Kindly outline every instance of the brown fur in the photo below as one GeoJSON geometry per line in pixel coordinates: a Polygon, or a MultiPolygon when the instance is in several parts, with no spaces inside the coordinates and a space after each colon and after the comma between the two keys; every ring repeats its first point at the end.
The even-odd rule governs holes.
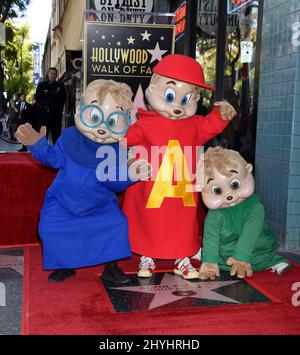
{"type": "Polygon", "coordinates": [[[241,155],[237,151],[221,148],[223,147],[216,147],[212,148],[209,148],[204,155],[204,167],[205,175],[214,180],[213,169],[218,170],[223,176],[229,177],[233,174],[228,170],[236,169],[238,165],[234,162],[241,161],[246,167],[247,163],[241,155]]]}
{"type": "Polygon", "coordinates": [[[114,80],[106,80],[100,79],[92,82],[88,85],[83,96],[83,101],[85,101],[85,95],[90,91],[96,91],[97,100],[99,105],[102,105],[105,98],[108,93],[118,102],[121,104],[123,109],[128,113],[132,110],[132,105],[133,107],[132,100],[133,94],[131,88],[127,84],[113,81],[114,80]]]}

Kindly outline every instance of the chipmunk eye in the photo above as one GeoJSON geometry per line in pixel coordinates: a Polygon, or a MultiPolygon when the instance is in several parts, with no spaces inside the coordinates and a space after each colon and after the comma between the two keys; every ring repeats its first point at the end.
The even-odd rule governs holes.
{"type": "Polygon", "coordinates": [[[176,94],[174,90],[170,88],[166,90],[165,95],[165,100],[169,103],[175,102],[174,101],[176,98],[176,94]]]}
{"type": "Polygon", "coordinates": [[[234,190],[236,190],[240,188],[241,184],[239,180],[237,179],[233,179],[235,180],[232,180],[231,184],[231,188],[234,190]]]}
{"type": "Polygon", "coordinates": [[[221,187],[216,185],[214,185],[211,190],[213,194],[214,195],[218,195],[216,196],[221,195],[222,195],[223,191],[221,187]]]}
{"type": "Polygon", "coordinates": [[[182,105],[184,106],[188,104],[191,98],[192,94],[193,93],[188,93],[190,94],[186,95],[182,101],[182,105]]]}

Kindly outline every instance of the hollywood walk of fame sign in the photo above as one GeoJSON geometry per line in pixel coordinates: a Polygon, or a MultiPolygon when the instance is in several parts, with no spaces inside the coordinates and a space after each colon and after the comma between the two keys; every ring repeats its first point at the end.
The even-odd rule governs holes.
{"type": "Polygon", "coordinates": [[[159,273],[155,274],[149,279],[140,279],[136,275],[131,276],[132,282],[128,285],[116,286],[103,282],[107,293],[112,304],[116,312],[125,312],[142,311],[158,309],[191,308],[189,307],[217,306],[232,304],[270,302],[269,298],[245,281],[235,278],[231,278],[227,273],[222,273],[220,280],[216,281],[185,280],[179,276],[168,273],[159,273]]]}
{"type": "Polygon", "coordinates": [[[135,96],[134,101],[140,101],[140,98],[136,97],[136,93],[140,92],[143,93],[148,86],[153,73],[152,69],[163,57],[174,52],[174,43],[175,33],[174,26],[168,25],[160,25],[116,24],[93,22],[86,22],[85,39],[85,86],[97,79],[109,79],[124,82],[132,88],[135,96]],[[141,91],[137,90],[142,87],[141,91]]]}

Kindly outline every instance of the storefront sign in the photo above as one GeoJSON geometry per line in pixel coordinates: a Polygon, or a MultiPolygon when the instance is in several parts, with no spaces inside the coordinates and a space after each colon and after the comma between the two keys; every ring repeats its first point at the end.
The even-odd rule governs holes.
{"type": "MultiPolygon", "coordinates": [[[[252,2],[255,0],[227,0],[227,12],[228,14],[232,14],[232,13],[236,12],[252,2]]],[[[256,0],[255,2],[258,3],[258,1],[256,0]]]]}
{"type": "Polygon", "coordinates": [[[254,58],[254,42],[250,41],[241,41],[241,63],[252,63],[254,58]]]}
{"type": "Polygon", "coordinates": [[[97,79],[110,79],[127,83],[132,89],[134,94],[138,92],[143,93],[148,86],[152,73],[153,67],[165,56],[174,52],[174,44],[175,30],[174,26],[166,25],[141,25],[119,24],[104,24],[99,22],[91,23],[86,23],[85,38],[85,86],[97,79]]]}
{"type": "Polygon", "coordinates": [[[184,34],[186,27],[186,1],[184,1],[175,11],[175,27],[176,37],[176,41],[180,39],[184,34]]]}
{"type": "Polygon", "coordinates": [[[153,0],[91,0],[91,7],[98,11],[101,11],[102,13],[98,15],[99,20],[103,22],[110,22],[133,23],[147,23],[150,17],[140,13],[148,13],[153,11],[153,0]],[[120,14],[104,13],[108,11],[109,12],[116,11],[120,11],[120,14]],[[132,14],[122,14],[122,12],[132,12],[132,14]],[[135,12],[138,15],[134,15],[135,12]]]}
{"type": "MultiPolygon", "coordinates": [[[[213,36],[217,35],[218,25],[218,0],[198,0],[198,14],[197,23],[201,30],[213,36]]],[[[239,18],[237,14],[233,14],[228,16],[227,25],[227,32],[229,33],[235,30],[239,25],[239,18]]]]}

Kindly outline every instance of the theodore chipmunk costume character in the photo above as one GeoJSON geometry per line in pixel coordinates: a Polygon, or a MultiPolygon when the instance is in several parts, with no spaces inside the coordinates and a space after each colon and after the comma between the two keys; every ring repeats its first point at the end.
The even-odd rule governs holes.
{"type": "Polygon", "coordinates": [[[202,254],[202,264],[199,274],[201,279],[214,279],[220,275],[219,270],[228,270],[232,276],[236,275],[240,278],[251,277],[254,271],[260,271],[270,268],[279,274],[285,272],[290,266],[286,259],[277,254],[277,239],[266,221],[265,210],[259,198],[254,192],[255,185],[252,173],[253,168],[251,164],[247,163],[238,152],[218,147],[208,149],[204,156],[204,185],[201,192],[204,203],[209,210],[205,221],[202,254]]]}
{"type": "Polygon", "coordinates": [[[137,178],[135,171],[139,170],[141,178],[146,178],[148,174],[148,164],[133,162],[130,168],[130,177],[128,173],[127,160],[127,150],[123,160],[119,159],[121,148],[119,142],[125,135],[130,124],[129,114],[132,107],[132,92],[129,86],[109,80],[96,80],[87,87],[84,93],[75,118],[75,126],[64,129],[62,134],[54,146],[48,145],[45,126],[38,134],[29,124],[19,127],[16,136],[23,144],[27,145],[33,156],[44,164],[59,170],[56,178],[47,192],[40,216],[39,231],[43,246],[43,263],[44,269],[55,270],[48,278],[49,282],[59,282],[75,274],[74,268],[85,267],[109,262],[106,267],[102,278],[119,283],[124,283],[129,281],[118,267],[114,261],[132,256],[128,238],[128,224],[125,216],[119,207],[116,192],[122,191],[132,184],[137,178]],[[98,167],[102,164],[106,166],[111,175],[108,176],[98,167]]]}
{"type": "Polygon", "coordinates": [[[157,166],[153,168],[152,181],[138,183],[127,190],[125,196],[123,209],[129,220],[129,232],[132,251],[142,256],[139,267],[138,276],[143,277],[150,277],[156,266],[154,259],[175,259],[174,272],[188,279],[197,278],[199,274],[192,266],[188,257],[197,253],[200,248],[197,223],[197,208],[198,194],[192,190],[192,169],[195,169],[197,147],[202,145],[223,131],[235,114],[234,108],[226,102],[217,102],[210,114],[205,117],[195,115],[200,97],[201,88],[213,90],[211,86],[206,85],[202,68],[198,62],[191,58],[183,55],[174,54],[164,57],[154,68],[150,85],[146,91],[146,97],[150,107],[150,111],[139,109],[139,120],[129,128],[126,138],[129,146],[141,146],[146,148],[148,161],[152,161],[156,151],[161,152],[157,166]],[[190,147],[192,151],[191,169],[187,168],[187,159],[184,155],[185,147],[190,147]],[[179,164],[183,167],[184,173],[180,179],[179,164]]]}

